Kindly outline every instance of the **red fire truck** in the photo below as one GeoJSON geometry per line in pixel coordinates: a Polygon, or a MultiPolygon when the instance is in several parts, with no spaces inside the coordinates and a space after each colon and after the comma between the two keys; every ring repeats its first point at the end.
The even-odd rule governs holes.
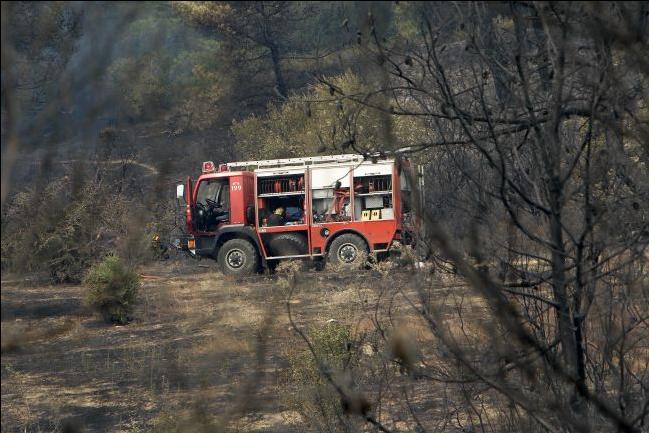
{"type": "Polygon", "coordinates": [[[203,163],[201,175],[194,182],[188,177],[184,185],[177,186],[177,197],[184,199],[187,235],[185,246],[192,254],[216,259],[223,273],[230,275],[246,275],[274,265],[280,259],[308,258],[336,263],[345,267],[358,266],[368,253],[386,253],[395,243],[409,237],[407,231],[410,219],[409,201],[410,189],[402,170],[411,169],[407,160],[398,166],[393,159],[365,160],[361,155],[332,155],[331,156],[236,162],[217,165],[210,161],[203,163]]]}

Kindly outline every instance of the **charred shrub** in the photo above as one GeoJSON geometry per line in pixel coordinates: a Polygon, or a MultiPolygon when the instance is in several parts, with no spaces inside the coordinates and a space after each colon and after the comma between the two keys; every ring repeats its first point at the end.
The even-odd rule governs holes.
{"type": "Polygon", "coordinates": [[[89,290],[86,300],[86,304],[101,314],[105,321],[109,323],[124,324],[131,320],[137,297],[138,290],[140,286],[140,278],[133,268],[129,267],[118,257],[114,255],[110,255],[90,268],[84,280],[84,284],[88,286],[89,290]]]}
{"type": "Polygon", "coordinates": [[[53,180],[46,185],[34,185],[16,194],[9,200],[2,214],[2,270],[14,273],[37,273],[48,277],[54,283],[80,283],[92,263],[114,250],[128,264],[140,264],[159,258],[161,251],[160,245],[152,250],[152,240],[155,234],[163,233],[164,227],[173,225],[173,212],[161,205],[149,208],[133,193],[118,193],[114,187],[114,183],[77,182],[68,175],[53,180]]]}
{"type": "Polygon", "coordinates": [[[122,221],[127,220],[124,201],[112,195],[110,189],[90,184],[81,187],[75,192],[74,182],[67,178],[59,178],[44,186],[40,185],[29,188],[17,194],[9,204],[2,216],[2,269],[17,273],[34,272],[47,275],[53,283],[77,283],[81,281],[85,273],[96,258],[104,255],[113,248],[117,238],[125,232],[122,221]]]}

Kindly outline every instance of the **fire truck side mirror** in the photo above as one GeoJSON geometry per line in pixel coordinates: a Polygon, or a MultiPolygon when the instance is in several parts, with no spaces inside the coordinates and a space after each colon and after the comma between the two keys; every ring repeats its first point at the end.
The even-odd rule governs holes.
{"type": "Polygon", "coordinates": [[[176,188],[176,198],[179,199],[183,199],[184,197],[184,185],[182,184],[178,184],[176,188]]]}

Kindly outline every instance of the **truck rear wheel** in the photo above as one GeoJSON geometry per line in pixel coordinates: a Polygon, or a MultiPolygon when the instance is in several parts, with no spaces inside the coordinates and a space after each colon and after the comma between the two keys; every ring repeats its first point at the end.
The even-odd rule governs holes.
{"type": "Polygon", "coordinates": [[[217,260],[223,274],[237,276],[251,275],[257,271],[259,263],[259,258],[255,246],[250,242],[244,239],[231,239],[223,244],[218,253],[217,260]]]}
{"type": "Polygon", "coordinates": [[[354,268],[358,268],[367,260],[367,256],[369,251],[366,243],[360,236],[350,233],[346,233],[335,238],[331,243],[328,255],[328,260],[332,263],[336,265],[351,269],[354,268]]]}

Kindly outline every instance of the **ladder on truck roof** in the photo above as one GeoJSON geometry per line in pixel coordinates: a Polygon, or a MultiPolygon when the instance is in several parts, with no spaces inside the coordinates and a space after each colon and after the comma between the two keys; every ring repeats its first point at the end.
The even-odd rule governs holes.
{"type": "Polygon", "coordinates": [[[325,164],[361,163],[365,160],[362,155],[354,154],[341,154],[343,155],[320,156],[314,157],[292,158],[279,159],[269,160],[245,161],[226,163],[228,169],[233,170],[239,169],[240,170],[271,168],[275,168],[298,167],[325,164]]]}

